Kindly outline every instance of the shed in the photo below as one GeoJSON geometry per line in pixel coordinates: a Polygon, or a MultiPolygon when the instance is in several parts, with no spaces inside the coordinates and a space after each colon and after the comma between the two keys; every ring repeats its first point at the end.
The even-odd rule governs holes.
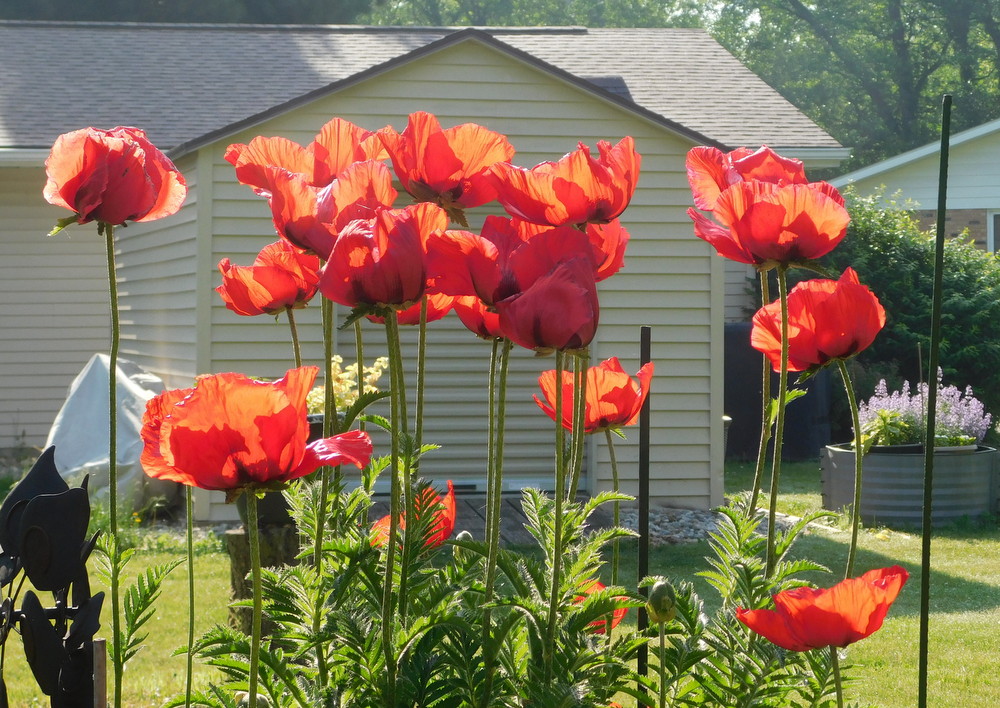
{"type": "MultiPolygon", "coordinates": [[[[227,310],[214,292],[220,258],[248,265],[261,247],[275,238],[265,202],[237,182],[223,155],[227,144],[278,134],[304,144],[335,114],[373,130],[389,123],[401,130],[410,111],[434,112],[445,126],[472,121],[508,135],[521,166],[558,158],[578,144],[632,135],[643,158],[639,188],[622,220],[632,237],[623,271],[601,284],[601,325],[590,355],[592,364],[617,355],[627,370],[638,369],[638,327],[653,327],[652,490],[655,502],[704,509],[722,502],[723,428],[723,326],[729,305],[742,300],[746,269],[722,260],[692,234],[684,158],[691,145],[756,146],[765,143],[816,168],[837,165],[848,152],[699,29],[491,28],[487,29],[174,25],[0,22],[0,56],[10,73],[0,78],[0,200],[15,220],[4,219],[0,289],[22,309],[0,313],[4,358],[0,380],[0,446],[42,439],[72,377],[93,352],[107,349],[103,248],[91,227],[73,227],[52,240],[43,236],[60,213],[41,199],[42,162],[57,134],[86,125],[136,124],[171,155],[188,180],[189,198],[178,215],[118,230],[118,275],[123,313],[123,355],[163,378],[168,387],[188,386],[196,374],[228,370],[279,377],[292,362],[285,326],[266,318],[241,318],[227,310]],[[66,66],[84,66],[92,81],[66,71],[66,66]]],[[[420,473],[435,480],[454,479],[458,487],[482,489],[485,473],[485,394],[489,348],[449,317],[429,327],[430,367],[425,440],[444,446],[424,459],[420,473]]],[[[532,402],[537,374],[553,364],[520,351],[511,367],[505,487],[552,485],[552,426],[532,402]]],[[[601,440],[588,447],[587,488],[591,491],[610,487],[608,452],[601,440]]],[[[299,317],[305,361],[320,363],[319,307],[309,307],[299,317]]],[[[626,492],[635,493],[635,433],[617,448],[626,492]]],[[[233,518],[219,495],[197,494],[196,513],[200,520],[233,518]]],[[[341,332],[336,343],[346,360],[353,359],[353,335],[341,332]]],[[[378,329],[365,330],[366,359],[377,354],[378,329]]],[[[468,213],[474,230],[490,211],[484,207],[468,213]]]]}
{"type": "MultiPolygon", "coordinates": [[[[1000,118],[950,136],[946,226],[948,235],[956,236],[966,229],[979,246],[991,252],[1000,249],[1000,118]]],[[[912,208],[924,228],[933,228],[937,217],[940,140],[928,144],[836,178],[830,182],[841,189],[852,183],[860,194],[867,195],[883,189],[884,198],[903,207],[912,208]]]]}

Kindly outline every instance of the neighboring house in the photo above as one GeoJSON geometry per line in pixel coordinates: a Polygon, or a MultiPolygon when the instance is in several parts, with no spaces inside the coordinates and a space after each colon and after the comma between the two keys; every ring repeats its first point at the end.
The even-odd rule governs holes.
{"type": "MultiPolygon", "coordinates": [[[[948,235],[956,236],[965,229],[980,247],[992,252],[1000,249],[1000,120],[995,120],[950,136],[946,226],[948,235]]],[[[830,182],[840,189],[852,183],[861,195],[870,194],[884,187],[884,197],[904,206],[911,201],[916,215],[925,228],[933,228],[936,223],[940,166],[940,141],[936,141],[834,179],[830,182]]]]}
{"type": "MultiPolygon", "coordinates": [[[[223,156],[227,144],[279,134],[304,144],[335,114],[373,130],[389,123],[401,130],[410,111],[433,111],[445,126],[472,121],[506,134],[518,151],[514,161],[522,166],[555,159],[583,143],[632,135],[643,158],[640,186],[622,221],[633,236],[622,272],[601,284],[601,324],[590,363],[617,355],[629,371],[637,370],[639,326],[651,325],[656,376],[653,382],[651,468],[654,501],[703,509],[722,502],[723,329],[728,299],[740,299],[746,269],[729,266],[694,235],[686,212],[691,200],[684,169],[685,153],[697,143],[729,148],[766,143],[815,167],[836,166],[847,151],[699,29],[493,28],[489,29],[0,23],[0,205],[0,286],[6,306],[0,314],[0,448],[14,444],[23,430],[30,444],[40,444],[73,376],[94,352],[108,348],[102,246],[93,226],[75,226],[53,239],[44,235],[62,212],[42,201],[43,159],[57,134],[84,126],[137,125],[171,155],[188,180],[190,195],[178,215],[116,231],[124,339],[121,355],[162,376],[169,387],[189,386],[195,374],[231,370],[264,376],[280,376],[291,364],[286,325],[267,318],[242,318],[225,309],[214,290],[220,258],[248,265],[261,247],[275,239],[266,203],[237,181],[223,156]]],[[[444,445],[423,460],[421,475],[482,488],[485,474],[485,392],[490,348],[451,317],[429,326],[429,388],[425,440],[444,445]]],[[[509,391],[506,488],[552,484],[552,426],[533,403],[537,374],[553,362],[516,352],[509,391]]],[[[609,457],[602,438],[588,447],[587,489],[610,487],[609,457]]],[[[318,306],[299,315],[306,362],[321,362],[318,306]]],[[[636,434],[617,448],[626,492],[635,492],[636,434]]],[[[224,518],[232,513],[216,497],[201,494],[196,502],[199,519],[224,518]]],[[[337,333],[339,350],[349,362],[354,352],[352,331],[337,333]]],[[[366,326],[366,358],[376,355],[381,333],[366,326]]],[[[474,230],[489,210],[470,211],[474,230]]]]}

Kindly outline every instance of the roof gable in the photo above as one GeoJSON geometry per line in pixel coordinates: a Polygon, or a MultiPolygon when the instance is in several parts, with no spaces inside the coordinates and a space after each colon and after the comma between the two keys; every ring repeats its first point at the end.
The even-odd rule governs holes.
{"type": "Polygon", "coordinates": [[[337,26],[186,25],[106,23],[51,23],[0,21],[0,61],[6,69],[0,77],[0,147],[45,148],[61,133],[85,125],[140,124],[164,149],[197,146],[395,66],[462,41],[477,40],[697,141],[729,146],[767,144],[777,147],[843,151],[838,143],[722,48],[705,31],[687,29],[486,28],[481,29],[337,26]]]}

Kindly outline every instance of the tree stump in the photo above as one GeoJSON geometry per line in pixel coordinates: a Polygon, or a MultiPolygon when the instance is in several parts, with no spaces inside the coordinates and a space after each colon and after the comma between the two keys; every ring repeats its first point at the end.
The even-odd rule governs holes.
{"type": "MultiPolygon", "coordinates": [[[[262,526],[258,529],[260,545],[261,567],[275,567],[297,564],[296,557],[299,551],[299,537],[295,525],[262,526]]],[[[242,528],[232,529],[225,532],[227,550],[231,561],[231,584],[233,600],[252,599],[252,588],[249,539],[246,530],[242,528]]],[[[251,631],[252,621],[252,612],[250,607],[229,607],[229,622],[231,626],[249,635],[251,631]]],[[[262,628],[263,635],[269,634],[273,629],[273,625],[265,621],[262,628]]]]}

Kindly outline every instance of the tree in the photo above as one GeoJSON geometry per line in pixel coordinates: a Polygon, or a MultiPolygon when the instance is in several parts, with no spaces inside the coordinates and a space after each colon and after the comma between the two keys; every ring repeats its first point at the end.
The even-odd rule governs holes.
{"type": "Polygon", "coordinates": [[[720,0],[708,18],[714,37],[845,145],[856,147],[853,168],[932,141],[938,124],[941,93],[955,95],[955,128],[970,127],[997,116],[1000,72],[1000,0],[826,0],[820,3],[803,0],[720,0]]]}

